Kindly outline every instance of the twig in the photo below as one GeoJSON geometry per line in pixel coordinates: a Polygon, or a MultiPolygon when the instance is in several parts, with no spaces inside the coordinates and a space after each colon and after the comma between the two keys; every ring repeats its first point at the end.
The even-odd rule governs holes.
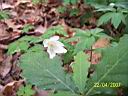
{"type": "Polygon", "coordinates": [[[93,50],[91,45],[91,50],[90,50],[91,52],[90,57],[90,61],[92,65],[92,52],[93,50]]]}

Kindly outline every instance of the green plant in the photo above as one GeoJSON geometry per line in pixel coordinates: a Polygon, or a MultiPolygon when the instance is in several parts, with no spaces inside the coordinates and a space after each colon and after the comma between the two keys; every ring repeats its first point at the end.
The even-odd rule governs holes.
{"type": "MultiPolygon", "coordinates": [[[[48,38],[54,35],[60,35],[67,36],[67,33],[65,31],[63,26],[57,25],[59,26],[55,26],[48,28],[50,29],[47,29],[46,33],[45,33],[41,36],[37,37],[33,36],[24,36],[19,39],[18,40],[14,42],[9,44],[8,51],[7,53],[9,54],[13,54],[17,52],[23,52],[23,53],[28,51],[29,47],[31,47],[30,44],[35,44],[39,42],[42,42],[43,40],[48,38]]],[[[26,25],[24,26],[22,31],[26,33],[27,32],[31,29],[34,28],[33,26],[28,24],[29,25],[26,25]]]]}
{"type": "Polygon", "coordinates": [[[43,3],[47,3],[48,0],[32,0],[32,3],[35,4],[43,3]]]}
{"type": "Polygon", "coordinates": [[[62,62],[60,58],[61,57],[56,56],[53,60],[49,59],[48,54],[42,51],[37,51],[39,52],[30,52],[26,53],[23,55],[22,56],[19,63],[20,63],[20,67],[23,68],[24,71],[23,71],[22,75],[26,77],[28,82],[29,82],[36,85],[41,88],[44,89],[54,89],[61,90],[59,89],[63,90],[67,89],[65,90],[71,90],[69,91],[74,92],[73,88],[70,86],[72,85],[70,81],[70,76],[64,72],[63,68],[60,66],[62,66],[62,62]],[[29,68],[32,67],[34,68],[29,68]],[[32,77],[34,76],[35,78],[32,77]],[[37,70],[39,71],[36,71],[37,70]]]}
{"type": "Polygon", "coordinates": [[[29,49],[29,43],[27,42],[21,41],[18,41],[11,43],[8,48],[8,52],[6,53],[11,54],[15,54],[13,53],[24,51],[24,52],[27,51],[28,47],[29,49]]]}
{"type": "Polygon", "coordinates": [[[34,95],[35,91],[33,90],[32,89],[32,85],[27,85],[25,86],[21,86],[18,91],[17,94],[17,96],[30,96],[34,95]]]}
{"type": "Polygon", "coordinates": [[[52,36],[56,34],[57,35],[59,35],[68,36],[66,32],[65,31],[64,27],[60,25],[56,25],[58,26],[53,26],[47,29],[46,31],[42,36],[42,38],[47,39],[45,38],[50,38],[52,36]]]}
{"type": "Polygon", "coordinates": [[[80,52],[75,56],[74,60],[75,60],[74,64],[72,64],[73,74],[73,80],[76,86],[78,87],[79,91],[78,92],[84,95],[85,88],[87,83],[88,77],[87,79],[88,72],[88,68],[89,70],[90,64],[88,60],[87,62],[88,57],[85,53],[81,51],[82,52],[80,52]]]}
{"type": "Polygon", "coordinates": [[[17,52],[26,52],[28,49],[30,45],[31,41],[33,41],[33,42],[37,40],[39,38],[32,36],[25,36],[23,37],[18,40],[14,42],[9,44],[8,51],[7,53],[11,55],[12,54],[16,53],[17,52]]]}
{"type": "MultiPolygon", "coordinates": [[[[113,95],[115,94],[115,90],[114,89],[110,87],[102,88],[96,88],[94,87],[94,83],[100,83],[104,82],[105,83],[116,82],[121,83],[121,86],[127,87],[127,73],[128,75],[127,66],[127,57],[128,53],[126,52],[128,48],[127,44],[128,40],[128,35],[124,35],[116,46],[111,46],[102,50],[102,58],[100,63],[95,66],[94,65],[95,71],[91,77],[92,78],[87,78],[89,67],[90,69],[90,64],[88,60],[89,57],[83,52],[82,51],[78,52],[74,59],[74,63],[70,66],[72,66],[73,73],[71,74],[65,72],[62,67],[62,59],[58,56],[57,56],[53,59],[52,60],[48,58],[48,54],[39,48],[40,49],[39,51],[37,47],[33,47],[28,50],[28,52],[22,55],[19,62],[20,66],[23,70],[23,71],[22,75],[25,76],[28,82],[36,85],[41,88],[46,90],[49,89],[54,89],[58,91],[58,93],[56,94],[50,94],[50,96],[58,96],[60,95],[65,96],[65,94],[67,94],[66,96],[80,96],[80,94],[88,96],[94,95],[94,96],[99,92],[104,95],[108,93],[108,92],[113,95]],[[34,51],[29,51],[29,50],[33,50],[34,51]],[[124,70],[120,70],[120,68],[122,69],[124,70]],[[38,72],[36,71],[34,70],[38,70],[38,72]],[[34,68],[29,68],[32,67],[34,68]]],[[[101,29],[93,29],[91,34],[95,37],[101,36],[101,31],[104,31],[101,29]]],[[[87,34],[83,31],[75,35],[80,36],[90,36],[90,31],[89,29],[89,34],[86,30],[87,34]]],[[[102,36],[107,36],[104,34],[102,34],[102,36]]]]}
{"type": "Polygon", "coordinates": [[[74,4],[78,3],[78,0],[64,0],[63,2],[65,5],[74,4]]]}
{"type": "Polygon", "coordinates": [[[76,31],[76,33],[74,37],[78,37],[79,38],[78,42],[75,46],[74,53],[76,53],[80,51],[81,50],[87,50],[91,49],[91,46],[95,43],[97,39],[102,37],[106,37],[111,38],[109,36],[104,33],[103,34],[103,29],[97,28],[89,30],[87,30],[75,29],[76,31]]]}
{"type": "Polygon", "coordinates": [[[99,26],[105,24],[109,23],[107,22],[111,22],[111,23],[115,28],[116,30],[118,28],[121,23],[126,24],[125,20],[126,22],[126,16],[128,15],[128,11],[127,8],[123,7],[122,8],[123,4],[122,3],[122,7],[120,3],[120,5],[112,3],[115,4],[113,6],[109,5],[110,6],[101,5],[103,6],[98,6],[94,5],[96,9],[96,12],[104,12],[104,14],[99,18],[97,26],[98,25],[99,26]]]}
{"type": "Polygon", "coordinates": [[[22,32],[25,33],[29,32],[30,30],[34,28],[34,26],[30,24],[25,24],[23,27],[22,32]]]}
{"type": "Polygon", "coordinates": [[[0,20],[4,19],[8,19],[9,17],[9,13],[5,11],[0,11],[0,20]]]}
{"type": "Polygon", "coordinates": [[[127,87],[128,83],[127,81],[128,75],[127,76],[128,72],[127,67],[128,67],[127,63],[127,59],[128,53],[126,51],[128,48],[127,44],[128,40],[128,35],[124,35],[120,40],[120,43],[119,41],[118,46],[111,47],[107,48],[104,50],[103,51],[103,56],[101,62],[95,67],[95,71],[91,79],[90,78],[89,87],[90,88],[86,94],[87,95],[94,93],[92,92],[96,93],[98,91],[102,93],[102,92],[106,92],[107,93],[108,91],[113,93],[114,95],[115,90],[112,88],[108,88],[110,87],[104,88],[102,91],[102,88],[96,88],[94,87],[94,83],[99,83],[103,82],[105,83],[116,82],[121,84],[121,86],[123,86],[127,87]],[[91,89],[90,87],[91,85],[91,89]],[[121,70],[122,69],[124,70],[121,70]],[[112,90],[114,91],[111,91],[112,90]]]}

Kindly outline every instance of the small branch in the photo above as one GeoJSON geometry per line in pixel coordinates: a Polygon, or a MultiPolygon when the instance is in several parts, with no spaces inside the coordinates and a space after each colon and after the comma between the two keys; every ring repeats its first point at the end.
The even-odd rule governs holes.
{"type": "Polygon", "coordinates": [[[90,57],[90,61],[92,65],[92,52],[93,50],[91,45],[91,50],[90,50],[91,52],[90,57]]]}

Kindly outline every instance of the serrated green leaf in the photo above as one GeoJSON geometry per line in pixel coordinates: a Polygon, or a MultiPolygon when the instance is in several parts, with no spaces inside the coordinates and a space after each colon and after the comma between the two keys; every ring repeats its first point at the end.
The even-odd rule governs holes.
{"type": "Polygon", "coordinates": [[[28,31],[34,28],[34,26],[30,24],[27,24],[23,26],[22,32],[25,33],[30,32],[28,31]]]}
{"type": "Polygon", "coordinates": [[[88,37],[82,38],[81,39],[76,45],[74,51],[74,53],[79,53],[77,52],[82,51],[86,49],[91,49],[91,47],[94,43],[96,40],[92,35],[91,37],[86,38],[88,37]]]}
{"type": "MultiPolygon", "coordinates": [[[[128,50],[127,52],[128,48],[128,44],[127,46],[128,39],[128,35],[124,35],[120,40],[119,44],[118,45],[118,46],[111,47],[104,49],[102,53],[103,53],[102,56],[103,56],[101,62],[97,65],[94,73],[92,78],[90,79],[91,81],[91,83],[90,83],[92,87],[90,88],[89,89],[89,90],[86,95],[87,95],[93,91],[94,90],[96,90],[96,88],[94,88],[94,83],[106,82],[108,83],[112,82],[116,82],[121,84],[121,86],[126,86],[127,88],[128,84],[128,69],[127,71],[128,65],[128,50]]],[[[108,88],[111,89],[113,88],[108,88]]]]}
{"type": "Polygon", "coordinates": [[[81,94],[82,92],[83,94],[86,84],[88,71],[90,64],[88,60],[88,56],[83,52],[79,52],[74,59],[75,61],[73,65],[72,64],[73,74],[73,79],[81,94]]]}
{"type": "Polygon", "coordinates": [[[76,4],[78,1],[79,0],[70,0],[71,4],[76,4]]]}
{"type": "Polygon", "coordinates": [[[125,25],[125,18],[123,14],[121,13],[113,13],[113,15],[111,21],[111,22],[116,29],[117,29],[119,25],[121,22],[122,21],[125,25]]]}
{"type": "Polygon", "coordinates": [[[76,29],[78,28],[74,29],[76,33],[74,37],[75,37],[79,38],[78,37],[80,38],[75,40],[78,40],[78,42],[75,47],[74,53],[78,53],[80,51],[87,50],[85,49],[90,49],[91,47],[95,42],[98,38],[105,37],[110,38],[107,34],[103,33],[103,29],[99,28],[98,28],[87,30],[76,29]]]}
{"type": "Polygon", "coordinates": [[[39,44],[35,44],[34,46],[27,50],[29,51],[26,52],[40,52],[44,50],[43,46],[39,44]]]}
{"type": "Polygon", "coordinates": [[[16,41],[14,42],[10,44],[9,43],[8,52],[6,53],[10,54],[14,54],[15,52],[26,51],[27,51],[27,50],[29,47],[29,43],[27,42],[20,41],[16,41]]]}
{"type": "Polygon", "coordinates": [[[112,19],[113,12],[110,12],[106,13],[99,18],[97,25],[99,26],[103,24],[106,24],[109,20],[110,22],[111,17],[112,19]]]}
{"type": "Polygon", "coordinates": [[[91,36],[91,32],[89,32],[89,30],[84,31],[86,30],[82,30],[77,28],[75,29],[74,29],[76,33],[75,36],[82,37],[90,37],[91,36]]]}
{"type": "Polygon", "coordinates": [[[74,92],[74,91],[70,85],[67,81],[66,77],[66,73],[64,71],[62,67],[62,63],[61,59],[57,56],[53,59],[49,59],[48,54],[42,51],[43,52],[29,52],[24,54],[20,59],[19,64],[20,62],[20,66],[23,70],[23,73],[22,74],[27,80],[29,82],[32,84],[34,84],[39,87],[43,89],[51,89],[66,90],[64,89],[74,92]]]}
{"type": "Polygon", "coordinates": [[[101,12],[115,11],[116,11],[115,8],[111,7],[106,7],[108,6],[104,7],[103,7],[96,10],[98,12],[102,11],[101,12]]]}
{"type": "Polygon", "coordinates": [[[97,25],[100,26],[100,25],[108,23],[110,20],[111,22],[116,29],[117,29],[119,25],[121,22],[121,21],[125,24],[126,24],[125,19],[125,15],[124,17],[123,13],[117,12],[110,12],[106,13],[99,18],[98,23],[97,25]]]}
{"type": "Polygon", "coordinates": [[[33,90],[32,89],[32,85],[28,85],[24,86],[21,86],[17,93],[18,96],[30,96],[34,95],[35,91],[33,90]]]}
{"type": "Polygon", "coordinates": [[[79,37],[71,37],[73,38],[69,38],[64,41],[67,43],[75,41],[78,41],[79,37]]]}
{"type": "Polygon", "coordinates": [[[73,8],[70,12],[70,16],[75,16],[79,14],[79,9],[74,8],[74,10],[73,8]]]}
{"type": "Polygon", "coordinates": [[[67,36],[67,33],[65,31],[63,26],[59,25],[55,26],[53,26],[48,29],[47,30],[42,36],[42,38],[47,39],[45,38],[49,38],[54,35],[57,34],[65,36],[67,36]]]}
{"type": "Polygon", "coordinates": [[[61,6],[57,8],[57,10],[58,12],[63,14],[64,13],[66,12],[67,8],[63,6],[61,6]]]}
{"type": "Polygon", "coordinates": [[[65,0],[62,2],[66,5],[70,4],[70,0],[65,0]]]}
{"type": "Polygon", "coordinates": [[[17,40],[20,41],[29,42],[38,37],[32,36],[25,36],[17,40]]]}
{"type": "Polygon", "coordinates": [[[9,17],[9,13],[5,11],[0,11],[0,20],[4,19],[8,19],[9,17]]]}
{"type": "Polygon", "coordinates": [[[41,2],[41,0],[32,0],[33,5],[34,4],[37,4],[41,2]]]}
{"type": "Polygon", "coordinates": [[[96,29],[92,29],[90,30],[92,34],[96,34],[104,31],[102,30],[104,29],[98,28],[94,28],[96,29]]]}

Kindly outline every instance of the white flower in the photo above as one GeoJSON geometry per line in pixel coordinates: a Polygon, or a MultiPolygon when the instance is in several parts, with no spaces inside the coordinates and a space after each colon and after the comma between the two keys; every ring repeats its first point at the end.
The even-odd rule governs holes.
{"type": "Polygon", "coordinates": [[[115,5],[115,3],[110,3],[109,6],[114,7],[115,5]]]}
{"type": "Polygon", "coordinates": [[[59,36],[54,36],[49,39],[45,39],[43,42],[44,47],[47,47],[47,51],[49,55],[50,59],[54,59],[52,58],[56,56],[56,53],[65,53],[68,51],[64,48],[64,44],[59,41],[57,40],[59,40],[59,36]]]}

